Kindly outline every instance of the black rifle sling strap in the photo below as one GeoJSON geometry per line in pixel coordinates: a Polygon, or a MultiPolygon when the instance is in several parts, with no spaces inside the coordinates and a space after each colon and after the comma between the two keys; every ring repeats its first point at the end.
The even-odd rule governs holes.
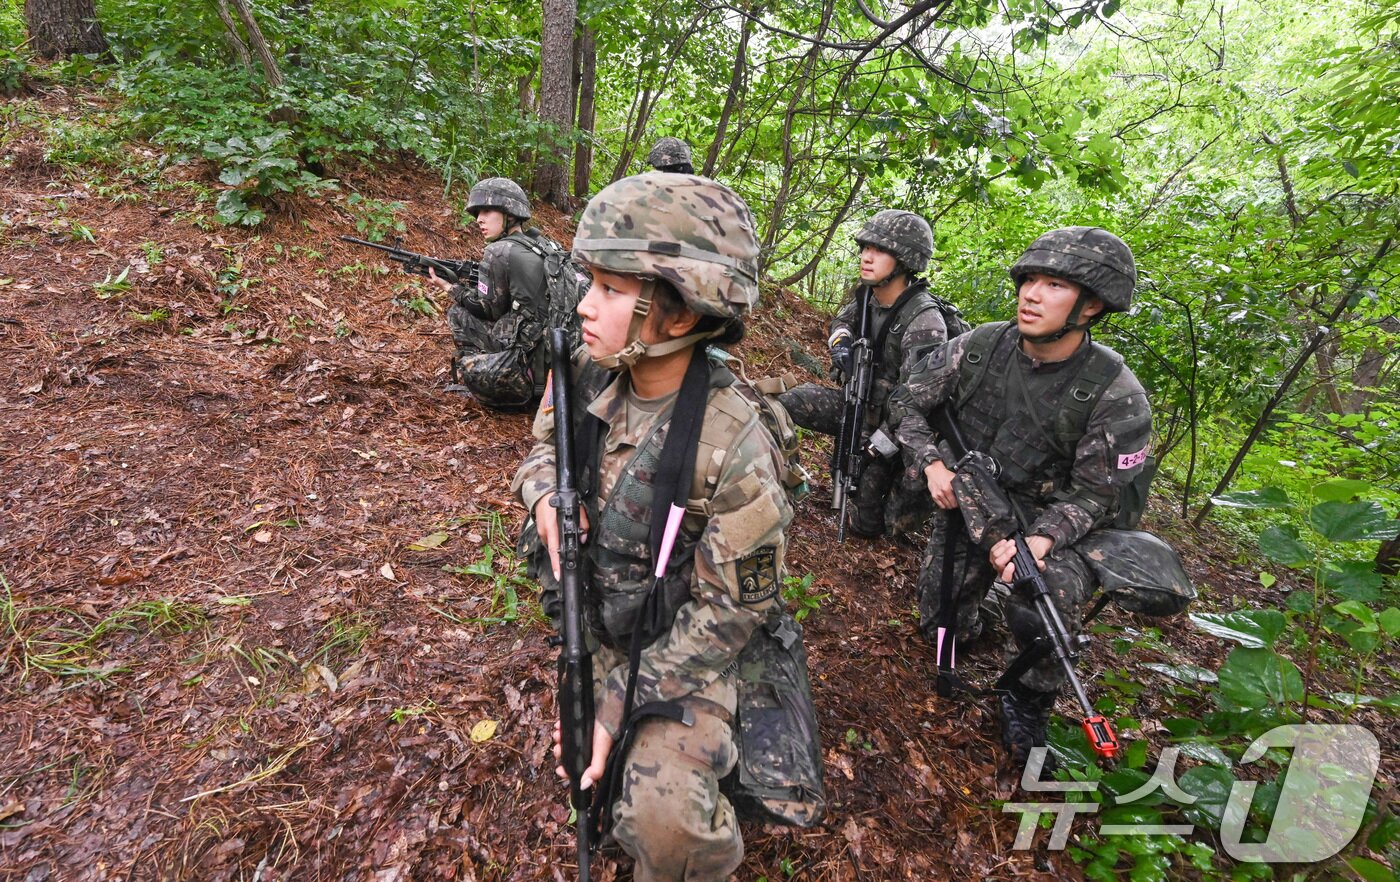
{"type": "MultiPolygon", "coordinates": [[[[650,547],[653,569],[659,561],[666,522],[672,505],[684,507],[689,497],[709,390],[710,370],[705,346],[695,346],[674,407],[659,461],[653,497],[650,547]]],[[[638,724],[649,717],[662,717],[689,725],[694,722],[691,710],[673,701],[653,701],[633,709],[642,647],[641,636],[648,623],[660,615],[660,589],[663,579],[653,579],[633,626],[628,655],[628,669],[621,728],[608,759],[599,791],[592,805],[598,817],[591,823],[600,834],[606,834],[612,825],[611,807],[621,792],[623,771],[638,724]]]]}
{"type": "Polygon", "coordinates": [[[906,304],[925,288],[921,285],[910,285],[905,289],[891,306],[885,319],[872,344],[872,376],[877,373],[883,362],[884,347],[892,327],[898,322],[900,314],[906,304]]]}

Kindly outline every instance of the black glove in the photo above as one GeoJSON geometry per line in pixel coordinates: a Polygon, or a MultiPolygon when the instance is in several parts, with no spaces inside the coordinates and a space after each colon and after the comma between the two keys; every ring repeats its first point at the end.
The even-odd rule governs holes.
{"type": "Polygon", "coordinates": [[[848,337],[843,336],[833,342],[830,349],[832,363],[831,378],[840,383],[846,377],[850,375],[852,364],[852,349],[848,337]]]}

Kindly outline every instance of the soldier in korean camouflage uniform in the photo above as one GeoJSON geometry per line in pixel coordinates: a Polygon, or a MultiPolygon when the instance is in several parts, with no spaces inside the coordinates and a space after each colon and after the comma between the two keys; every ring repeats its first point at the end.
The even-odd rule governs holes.
{"type": "MultiPolygon", "coordinates": [[[[1049,232],[1037,239],[1009,270],[1019,292],[1016,322],[984,325],[934,351],[890,400],[890,425],[927,477],[928,494],[951,516],[936,518],[918,584],[921,627],[932,643],[938,626],[952,624],[953,611],[945,620],[941,587],[947,579],[960,640],[970,640],[980,632],[979,604],[994,579],[1012,582],[1014,514],[985,491],[988,472],[953,459],[946,445],[940,446],[927,418],[935,406],[953,402],[969,449],[989,454],[1001,467],[999,484],[1024,514],[1028,544],[1040,564],[1064,622],[1076,634],[1095,583],[1074,547],[1091,531],[1112,523],[1121,489],[1139,474],[1147,455],[1151,432],[1151,410],[1143,386],[1113,351],[1102,346],[1092,362],[1089,328],[1108,313],[1128,310],[1137,276],[1131,250],[1118,237],[1098,228],[1074,227],[1049,232]],[[1061,415],[1095,378],[1102,393],[1076,438],[1063,438],[1061,415]],[[1089,363],[1107,363],[1117,370],[1096,378],[1086,376],[1089,363]],[[960,507],[967,520],[966,534],[950,512],[960,507]]],[[[1003,739],[1013,763],[1023,764],[1031,746],[1044,744],[1048,717],[1066,675],[1052,656],[1031,667],[1002,699],[1003,739]]],[[[1030,599],[1017,590],[1006,600],[1005,623],[1022,648],[1043,631],[1030,599]]]]}
{"type": "Polygon", "coordinates": [[[647,156],[647,163],[657,171],[684,174],[693,174],[694,170],[691,149],[684,141],[674,137],[663,137],[655,144],[647,156]]]}
{"type": "MultiPolygon", "coordinates": [[[[943,344],[948,336],[946,322],[919,274],[926,270],[933,248],[932,229],[924,219],[908,211],[884,210],[870,218],[854,238],[860,248],[860,279],[873,290],[871,345],[875,345],[882,329],[889,325],[882,347],[873,352],[871,385],[865,414],[862,447],[888,418],[887,401],[895,386],[907,381],[914,366],[925,354],[943,344]]],[[[902,456],[891,441],[884,455],[869,455],[850,508],[850,530],[862,536],[896,535],[917,530],[933,511],[922,474],[913,462],[902,456]]],[[[796,424],[835,437],[840,431],[845,399],[843,390],[807,383],[779,396],[796,424]]],[[[833,379],[843,383],[851,367],[851,353],[859,322],[857,297],[853,296],[831,321],[829,341],[833,379]]]]}
{"type": "Polygon", "coordinates": [[[522,235],[522,225],[531,217],[531,207],[523,188],[506,178],[487,178],[471,189],[466,207],[474,216],[487,241],[479,269],[478,282],[474,289],[445,282],[430,271],[430,276],[452,299],[446,315],[456,346],[453,362],[454,384],[448,389],[469,394],[488,407],[508,411],[529,409],[543,386],[545,316],[547,312],[544,258],[514,239],[522,235]]]}
{"type": "MultiPolygon", "coordinates": [[[[595,458],[579,457],[585,563],[585,623],[594,652],[596,718],[592,765],[583,777],[585,787],[598,780],[623,721],[629,647],[635,629],[642,629],[635,704],[674,702],[693,714],[693,726],[660,717],[645,717],[637,727],[612,815],[615,840],[636,860],[636,880],[721,880],[741,862],[743,847],[733,807],[717,785],[735,766],[736,660],[777,603],[791,508],[782,488],[780,451],[752,408],[733,388],[734,376],[717,359],[709,358],[707,399],[686,513],[660,594],[659,614],[644,623],[639,614],[654,568],[648,539],[652,520],[666,516],[653,506],[660,452],[695,347],[736,343],[743,335],[743,317],[758,299],[758,250],[751,214],[743,201],[725,186],[700,177],[651,173],[617,181],[598,194],[584,211],[574,243],[574,256],[592,270],[593,284],[579,306],[584,344],[575,357],[574,394],[578,444],[591,432],[595,458]]],[[[535,446],[517,473],[512,487],[530,512],[539,538],[555,571],[542,566],[543,606],[558,627],[561,608],[557,582],[558,522],[549,501],[556,485],[553,408],[545,406],[534,421],[535,446]]]]}

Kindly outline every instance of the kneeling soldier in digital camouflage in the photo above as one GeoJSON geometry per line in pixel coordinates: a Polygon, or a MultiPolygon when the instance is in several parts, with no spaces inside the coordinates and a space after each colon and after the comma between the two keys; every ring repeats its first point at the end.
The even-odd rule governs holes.
{"type": "Polygon", "coordinates": [[[653,147],[647,157],[648,164],[657,171],[684,174],[694,174],[691,148],[683,141],[674,137],[662,137],[653,147]]]}
{"type": "Polygon", "coordinates": [[[456,346],[453,362],[454,383],[448,389],[467,393],[486,406],[505,411],[528,410],[538,397],[544,382],[544,334],[547,317],[545,259],[521,241],[523,224],[531,217],[531,206],[523,189],[511,180],[497,177],[481,180],[469,192],[466,209],[473,214],[487,242],[480,265],[477,285],[474,289],[445,282],[430,271],[430,276],[453,300],[446,315],[456,346]]]}
{"type": "MultiPolygon", "coordinates": [[[[1009,270],[1019,295],[1015,321],[983,325],[932,352],[890,400],[890,422],[899,441],[915,456],[927,479],[927,492],[946,516],[936,518],[918,582],[921,629],[932,643],[940,626],[966,643],[983,629],[979,605],[994,580],[1013,582],[1015,512],[1006,509],[1005,496],[1021,510],[1027,538],[1066,626],[1076,635],[1095,580],[1076,548],[1091,532],[1113,523],[1123,488],[1134,484],[1148,459],[1152,416],[1144,388],[1115,352],[1090,340],[1089,329],[1109,312],[1124,312],[1130,307],[1137,274],[1132,254],[1125,242],[1100,228],[1074,227],[1048,232],[1036,240],[1009,270]],[[969,450],[986,452],[1000,467],[1000,492],[980,490],[974,478],[986,470],[961,467],[930,427],[930,413],[944,403],[953,403],[969,450]],[[979,526],[976,550],[968,545],[974,524],[979,526]],[[954,514],[960,503],[969,531],[954,514]]],[[[1067,674],[1052,656],[1032,665],[1002,696],[1002,737],[1013,765],[1023,765],[1032,746],[1044,745],[1049,715],[1067,674]]],[[[1043,632],[1031,600],[1018,589],[1005,600],[1006,625],[1022,649],[1043,632]]]]}
{"type": "MultiPolygon", "coordinates": [[[[919,359],[949,339],[944,316],[920,275],[926,270],[934,247],[932,229],[924,219],[908,211],[883,210],[868,220],[855,237],[859,250],[860,283],[831,322],[829,339],[833,380],[845,384],[851,370],[852,347],[859,332],[859,305],[864,287],[874,296],[868,335],[872,354],[872,375],[859,446],[865,450],[873,434],[888,418],[888,398],[898,384],[905,382],[919,359]]],[[[851,506],[849,527],[855,534],[870,537],[916,531],[933,511],[923,477],[888,438],[883,452],[867,456],[851,506]]],[[[844,389],[806,384],[778,396],[796,424],[835,437],[841,431],[845,399],[844,389]]]]}
{"type": "MultiPolygon", "coordinates": [[[[573,255],[591,270],[594,283],[580,304],[583,346],[575,355],[570,397],[583,531],[583,618],[596,684],[592,763],[581,776],[585,788],[603,779],[606,758],[617,743],[621,772],[611,808],[612,836],[636,862],[636,880],[722,880],[739,865],[744,851],[734,807],[719,786],[741,758],[735,732],[742,654],[781,609],[779,594],[791,507],[784,493],[779,449],[751,405],[733,388],[735,377],[707,348],[739,342],[744,316],[758,300],[758,248],[749,209],[737,195],[714,180],[653,172],[620,180],[596,195],[582,214],[573,255]],[[672,440],[697,423],[677,415],[702,413],[692,475],[666,485],[672,440]],[[673,551],[652,530],[677,504],[684,513],[673,551]],[[630,680],[635,690],[632,719],[624,719],[630,680]],[[679,502],[662,502],[663,487],[680,496],[679,502]],[[670,562],[654,583],[657,559],[670,562]]],[[[521,542],[544,589],[542,605],[560,628],[559,529],[551,499],[556,487],[555,411],[546,398],[533,426],[537,443],[515,476],[513,488],[534,518],[521,542]]],[[[787,745],[799,742],[803,733],[787,733],[787,745]]]]}

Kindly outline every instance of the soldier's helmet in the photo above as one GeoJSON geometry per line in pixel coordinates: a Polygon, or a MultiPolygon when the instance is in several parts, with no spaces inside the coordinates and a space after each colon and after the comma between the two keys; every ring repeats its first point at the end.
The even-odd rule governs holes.
{"type": "Polygon", "coordinates": [[[758,247],[752,215],[746,203],[729,188],[713,180],[687,175],[656,172],[624,178],[606,187],[588,203],[579,222],[573,244],[573,256],[581,262],[610,272],[663,278],[677,289],[687,306],[697,314],[729,317],[741,317],[758,303],[758,247]]]}
{"type": "Polygon", "coordinates": [[[648,164],[656,169],[668,169],[674,166],[693,166],[691,148],[683,141],[674,137],[662,137],[652,148],[647,157],[648,164]]]}
{"type": "Polygon", "coordinates": [[[497,209],[508,215],[523,220],[528,219],[531,215],[530,203],[524,191],[518,184],[504,177],[494,177],[481,180],[469,192],[466,208],[474,217],[483,209],[497,209]]]}
{"type": "Polygon", "coordinates": [[[1018,287],[1030,273],[1044,273],[1072,281],[1104,302],[1106,312],[1126,312],[1131,305],[1137,276],[1134,259],[1130,247],[1114,234],[1097,227],[1074,226],[1047,232],[1036,239],[1010,269],[1009,274],[1018,287]]]}
{"type": "Polygon", "coordinates": [[[868,220],[854,238],[858,245],[872,245],[891,254],[912,273],[921,273],[926,269],[933,250],[933,231],[925,219],[911,212],[899,210],[882,210],[868,220]]]}

